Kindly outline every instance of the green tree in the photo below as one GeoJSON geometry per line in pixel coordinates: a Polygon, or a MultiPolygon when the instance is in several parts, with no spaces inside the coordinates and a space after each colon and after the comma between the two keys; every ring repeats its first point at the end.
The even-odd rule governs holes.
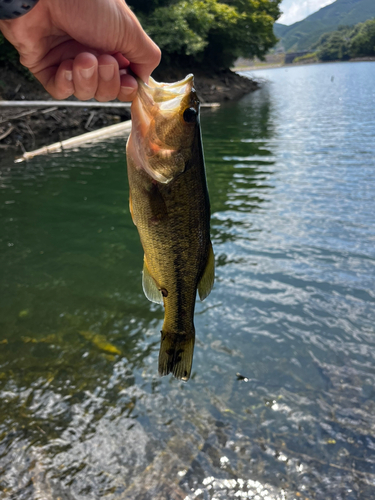
{"type": "Polygon", "coordinates": [[[336,60],[346,60],[352,57],[358,57],[375,56],[375,19],[363,23],[359,23],[353,27],[347,26],[343,26],[333,32],[322,35],[319,41],[314,47],[317,51],[319,59],[323,61],[336,60]]]}
{"type": "Polygon", "coordinates": [[[323,61],[336,60],[346,60],[350,58],[350,52],[351,36],[352,28],[346,27],[341,27],[336,31],[322,35],[321,39],[318,43],[318,49],[317,53],[319,59],[323,61]]]}
{"type": "Polygon", "coordinates": [[[154,0],[150,2],[143,0],[131,0],[130,3],[148,33],[162,49],[164,66],[199,67],[207,69],[220,69],[230,67],[238,56],[255,57],[263,58],[267,51],[275,45],[277,40],[273,32],[273,24],[280,14],[279,5],[282,0],[229,0],[225,3],[217,0],[154,0]]]}
{"type": "Polygon", "coordinates": [[[357,32],[353,36],[351,42],[350,53],[351,57],[375,56],[375,19],[373,20],[369,20],[364,23],[357,25],[357,32]]]}

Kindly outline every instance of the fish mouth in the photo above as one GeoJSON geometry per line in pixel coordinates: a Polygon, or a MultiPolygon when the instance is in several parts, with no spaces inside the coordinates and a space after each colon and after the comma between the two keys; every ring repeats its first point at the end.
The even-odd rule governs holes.
{"type": "Polygon", "coordinates": [[[172,83],[157,82],[150,76],[148,84],[138,80],[138,96],[144,108],[147,107],[149,109],[156,105],[160,111],[175,111],[179,110],[183,99],[193,91],[194,79],[193,74],[188,74],[183,80],[172,83]]]}
{"type": "Polygon", "coordinates": [[[138,157],[138,165],[143,165],[143,169],[155,180],[162,183],[167,183],[171,181],[172,177],[167,177],[161,173],[149,168],[147,157],[157,153],[167,159],[176,154],[177,151],[172,144],[167,145],[158,135],[155,131],[156,123],[166,122],[172,120],[176,121],[183,120],[182,116],[185,109],[189,107],[193,107],[199,111],[199,102],[194,87],[194,78],[191,73],[178,82],[170,83],[157,82],[150,76],[148,85],[137,78],[138,86],[138,91],[136,96],[132,103],[131,111],[132,117],[132,134],[135,145],[133,146],[135,157],[138,157]]]}
{"type": "MultiPolygon", "coordinates": [[[[157,115],[161,115],[166,118],[170,118],[179,112],[182,107],[192,105],[192,96],[195,95],[194,82],[194,78],[192,74],[188,74],[183,80],[173,83],[156,82],[151,76],[149,79],[149,85],[138,79],[138,91],[131,108],[133,125],[136,127],[143,137],[145,137],[149,128],[151,123],[157,115]]],[[[196,96],[194,100],[198,103],[196,96]]]]}

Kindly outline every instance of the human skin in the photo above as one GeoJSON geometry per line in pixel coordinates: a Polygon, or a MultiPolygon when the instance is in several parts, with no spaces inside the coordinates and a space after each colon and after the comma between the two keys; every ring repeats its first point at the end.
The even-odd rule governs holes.
{"type": "Polygon", "coordinates": [[[152,72],[160,62],[160,50],[143,30],[135,15],[123,0],[39,0],[35,7],[25,15],[16,19],[0,21],[0,30],[19,52],[21,64],[28,68],[54,98],[61,99],[74,95],[81,100],[95,99],[102,102],[117,98],[122,101],[130,101],[134,98],[137,88],[136,79],[126,72],[129,68],[146,83],[152,72]]]}

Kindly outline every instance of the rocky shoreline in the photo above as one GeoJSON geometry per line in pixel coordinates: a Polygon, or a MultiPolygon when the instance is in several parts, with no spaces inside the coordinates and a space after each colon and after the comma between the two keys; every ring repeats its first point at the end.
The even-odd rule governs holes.
{"type": "MultiPolygon", "coordinates": [[[[94,130],[130,119],[130,108],[108,108],[104,107],[94,108],[87,107],[73,108],[55,107],[52,102],[50,108],[0,108],[0,166],[6,163],[8,166],[11,159],[21,155],[26,151],[31,151],[37,148],[94,130]]],[[[209,76],[199,73],[195,74],[196,89],[201,101],[205,103],[237,100],[248,93],[257,89],[258,83],[229,70],[225,70],[209,76]]],[[[0,67],[0,100],[53,100],[50,96],[36,80],[28,78],[24,74],[0,67]]],[[[169,74],[164,81],[175,81],[186,75],[176,74],[169,74]]]]}

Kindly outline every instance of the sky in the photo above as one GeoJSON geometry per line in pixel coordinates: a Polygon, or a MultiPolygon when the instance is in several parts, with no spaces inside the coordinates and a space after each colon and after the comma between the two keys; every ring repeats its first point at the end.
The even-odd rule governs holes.
{"type": "Polygon", "coordinates": [[[281,12],[283,12],[282,16],[276,22],[288,25],[292,24],[303,19],[309,15],[317,11],[321,8],[334,2],[336,0],[283,0],[281,4],[281,12]]]}

